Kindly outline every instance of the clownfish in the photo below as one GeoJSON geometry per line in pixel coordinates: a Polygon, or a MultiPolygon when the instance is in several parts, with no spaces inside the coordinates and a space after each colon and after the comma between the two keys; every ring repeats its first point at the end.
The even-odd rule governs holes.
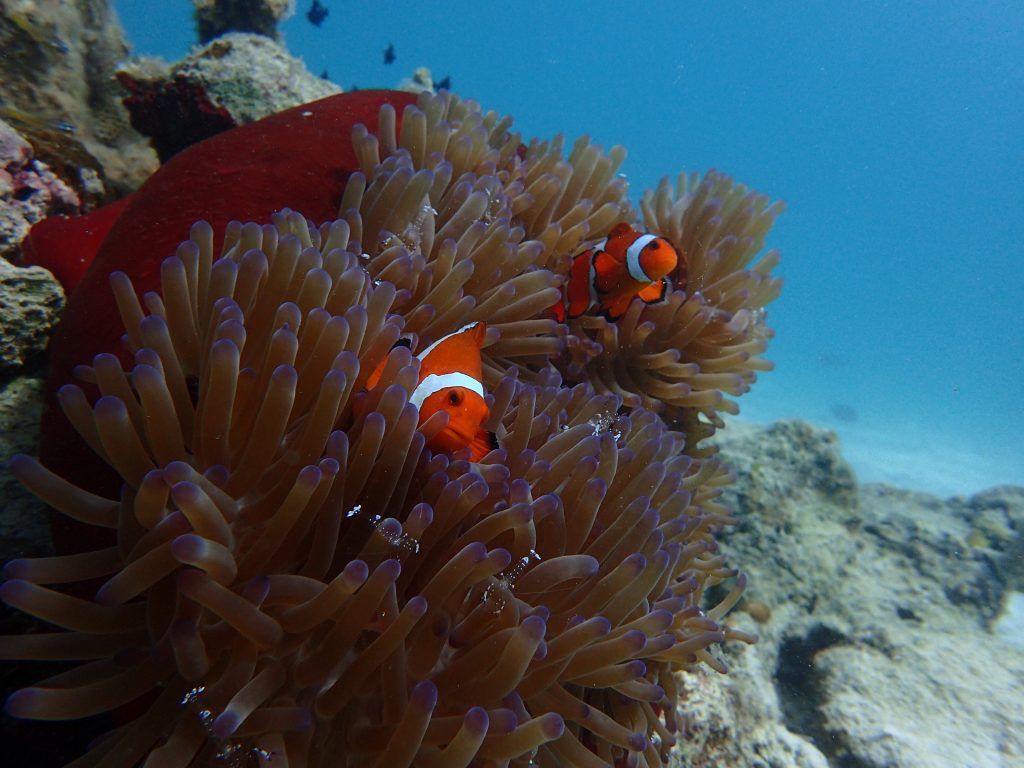
{"type": "Polygon", "coordinates": [[[635,296],[649,304],[663,300],[669,289],[667,277],[678,266],[679,256],[673,245],[664,238],[639,232],[623,221],[616,225],[605,239],[575,255],[568,276],[562,287],[562,300],[551,307],[550,311],[558,322],[588,314],[600,314],[614,321],[623,316],[635,296]]]}
{"type": "MultiPolygon", "coordinates": [[[[451,453],[467,447],[471,448],[471,461],[479,461],[492,450],[498,447],[496,436],[481,427],[491,414],[485,400],[482,373],[481,349],[486,333],[486,323],[474,322],[434,342],[416,356],[420,362],[419,381],[409,400],[418,410],[418,423],[422,426],[435,412],[444,411],[448,414],[448,424],[426,444],[434,453],[451,453]]],[[[368,389],[373,388],[379,380],[385,364],[383,361],[369,378],[366,385],[368,389]]],[[[407,339],[400,339],[395,346],[408,346],[412,343],[407,339]]]]}

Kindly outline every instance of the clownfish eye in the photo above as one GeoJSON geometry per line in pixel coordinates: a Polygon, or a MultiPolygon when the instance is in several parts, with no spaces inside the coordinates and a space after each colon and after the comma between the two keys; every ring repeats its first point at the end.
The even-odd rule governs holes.
{"type": "Polygon", "coordinates": [[[456,406],[462,404],[463,397],[461,393],[456,390],[452,390],[448,395],[448,400],[450,404],[456,406]]]}

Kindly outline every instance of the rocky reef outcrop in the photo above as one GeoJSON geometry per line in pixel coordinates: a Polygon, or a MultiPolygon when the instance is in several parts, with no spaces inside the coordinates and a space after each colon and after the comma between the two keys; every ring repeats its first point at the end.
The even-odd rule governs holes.
{"type": "Polygon", "coordinates": [[[126,63],[116,75],[129,94],[125,102],[134,127],[149,138],[162,161],[198,141],[232,127],[251,122],[293,106],[341,92],[338,86],[309,72],[303,61],[289,54],[279,43],[261,34],[229,32],[195,49],[181,61],[169,65],[159,59],[143,58],[126,63]]]}
{"type": "Polygon", "coordinates": [[[739,511],[740,526],[723,537],[723,548],[749,571],[750,585],[734,619],[739,628],[759,634],[759,644],[727,648],[728,676],[687,673],[683,709],[691,726],[678,765],[785,766],[842,766],[912,768],[1015,765],[1024,760],[1024,694],[1017,683],[1024,674],[1024,650],[1000,629],[1018,618],[1012,607],[1022,588],[1019,555],[1024,538],[1024,487],[999,487],[968,497],[945,499],[882,485],[858,486],[834,434],[794,420],[763,427],[734,422],[716,438],[739,479],[726,493],[739,511]]]}
{"type": "MultiPolygon", "coordinates": [[[[129,126],[127,113],[121,103],[124,93],[113,77],[115,69],[129,54],[126,39],[109,0],[81,0],[72,3],[59,0],[14,0],[0,5],[0,47],[5,53],[0,59],[0,115],[31,140],[38,158],[53,144],[75,144],[95,160],[113,191],[124,192],[136,187],[156,166],[156,158],[143,139],[129,126]]],[[[66,157],[67,150],[57,146],[52,154],[66,157]]]]}

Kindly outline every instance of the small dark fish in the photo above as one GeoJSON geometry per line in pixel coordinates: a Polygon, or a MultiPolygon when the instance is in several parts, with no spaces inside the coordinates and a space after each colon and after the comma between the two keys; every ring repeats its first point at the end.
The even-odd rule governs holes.
{"type": "Polygon", "coordinates": [[[849,361],[842,353],[830,352],[823,352],[818,354],[819,365],[823,368],[829,370],[835,370],[845,367],[849,361]]]}
{"type": "Polygon", "coordinates": [[[384,64],[389,65],[393,63],[396,59],[395,48],[393,43],[387,47],[384,53],[384,64]]]}
{"type": "Polygon", "coordinates": [[[329,9],[318,0],[314,0],[306,15],[308,21],[316,27],[320,27],[329,13],[329,9]]]}
{"type": "Polygon", "coordinates": [[[445,90],[450,90],[451,84],[451,79],[449,75],[446,75],[442,80],[438,81],[435,85],[435,89],[438,90],[444,89],[445,90]]]}
{"type": "Polygon", "coordinates": [[[320,73],[319,77],[322,79],[326,80],[330,80],[328,71],[326,68],[320,73]]]}
{"type": "Polygon", "coordinates": [[[850,423],[855,423],[858,419],[858,413],[854,407],[845,403],[834,403],[830,409],[831,415],[841,422],[850,423]]]}

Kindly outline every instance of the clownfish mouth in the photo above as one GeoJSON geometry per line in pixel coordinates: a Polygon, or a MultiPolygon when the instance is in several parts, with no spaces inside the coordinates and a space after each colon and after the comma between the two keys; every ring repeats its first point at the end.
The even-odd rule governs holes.
{"type": "Polygon", "coordinates": [[[448,425],[442,430],[440,434],[452,438],[453,442],[456,440],[460,443],[468,446],[476,436],[476,432],[481,428],[478,426],[470,430],[466,430],[457,425],[450,419],[448,425]]]}

